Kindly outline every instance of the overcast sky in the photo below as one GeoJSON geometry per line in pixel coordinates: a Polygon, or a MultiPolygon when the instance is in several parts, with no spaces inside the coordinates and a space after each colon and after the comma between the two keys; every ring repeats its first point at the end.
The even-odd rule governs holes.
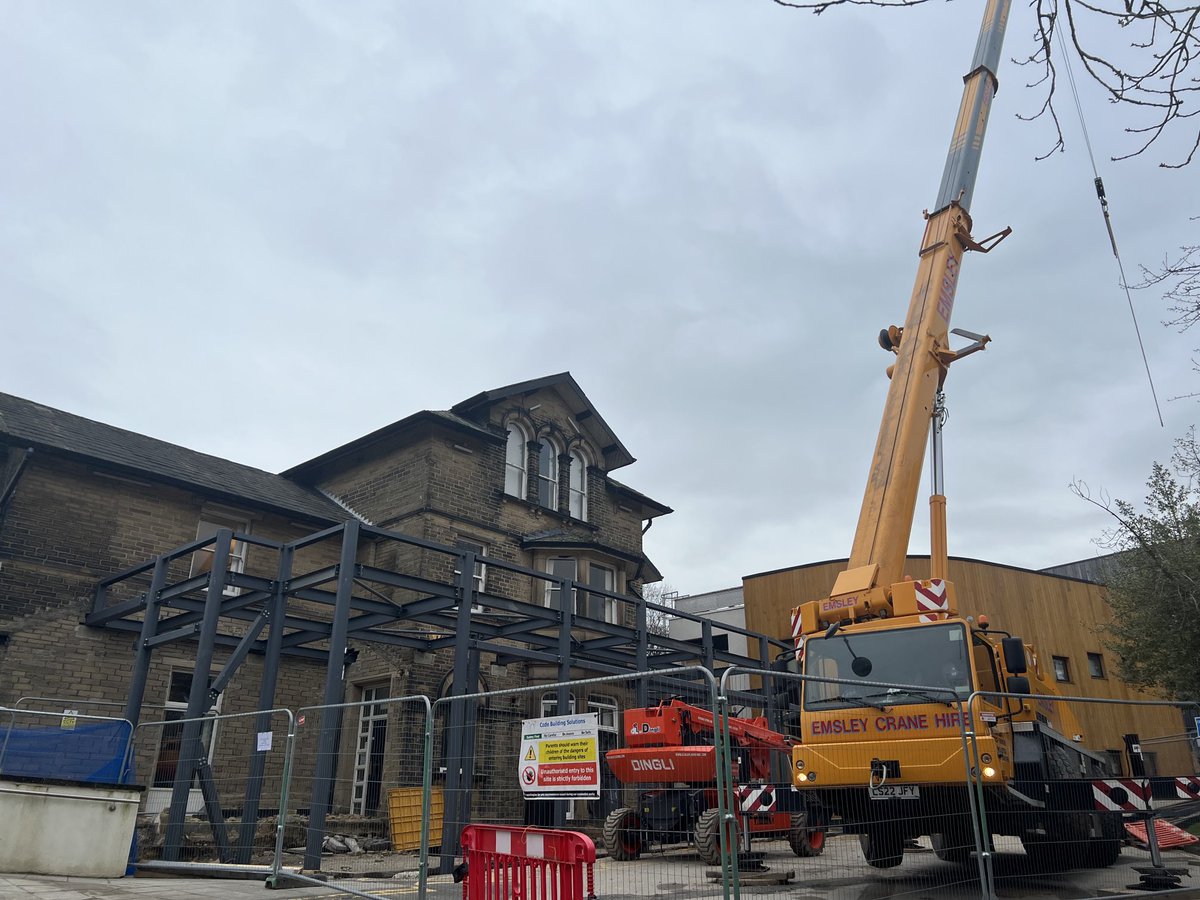
{"type": "MultiPolygon", "coordinates": [[[[976,3],[931,4],[911,10],[837,9],[817,17],[760,0],[425,2],[157,2],[8,0],[0,27],[0,294],[5,305],[2,391],[276,472],[423,408],[443,409],[479,391],[568,369],[638,461],[614,477],[676,509],[648,532],[645,547],[674,589],[691,594],[736,585],[744,575],[848,554],[887,386],[878,329],[904,321],[926,209],[933,204],[981,13],[976,3]]],[[[1121,498],[1140,499],[1150,467],[1195,420],[1196,401],[1167,399],[1200,389],[1190,358],[1200,339],[1164,328],[1165,303],[1149,290],[1133,294],[1167,427],[1159,427],[1072,107],[1061,105],[1069,152],[1035,163],[1054,137],[1046,124],[1018,122],[1040,102],[1007,57],[1028,50],[1033,14],[1015,3],[972,212],[977,238],[1012,225],[1013,236],[991,255],[966,258],[952,325],[993,336],[992,345],[951,372],[946,442],[951,554],[1034,568],[1090,557],[1107,518],[1068,492],[1075,477],[1121,498]]],[[[1195,238],[1197,171],[1157,169],[1172,147],[1124,164],[1106,160],[1133,147],[1122,129],[1133,122],[1081,81],[1089,130],[1107,187],[1127,272],[1195,238]]],[[[911,551],[928,553],[926,502],[921,498],[911,551]]]]}

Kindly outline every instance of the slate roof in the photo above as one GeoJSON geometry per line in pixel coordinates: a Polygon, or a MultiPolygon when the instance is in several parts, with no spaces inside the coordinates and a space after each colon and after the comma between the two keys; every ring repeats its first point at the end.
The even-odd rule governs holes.
{"type": "Polygon", "coordinates": [[[327,497],[282,476],[189,449],[0,392],[0,442],[18,446],[31,447],[36,451],[55,453],[202,492],[207,494],[327,524],[346,521],[348,513],[327,497]]]}

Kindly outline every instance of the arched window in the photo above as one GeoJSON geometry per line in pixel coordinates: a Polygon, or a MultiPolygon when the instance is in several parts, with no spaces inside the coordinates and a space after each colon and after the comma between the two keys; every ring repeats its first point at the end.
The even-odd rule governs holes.
{"type": "Polygon", "coordinates": [[[547,437],[540,440],[538,471],[538,501],[541,506],[551,509],[558,509],[558,451],[554,444],[547,437]]]}
{"type": "Polygon", "coordinates": [[[570,453],[569,515],[574,518],[587,521],[587,459],[579,449],[573,449],[570,453]]]}
{"type": "Polygon", "coordinates": [[[528,437],[521,426],[514,422],[507,426],[506,462],[505,475],[505,494],[525,499],[527,493],[527,447],[528,437]]]}

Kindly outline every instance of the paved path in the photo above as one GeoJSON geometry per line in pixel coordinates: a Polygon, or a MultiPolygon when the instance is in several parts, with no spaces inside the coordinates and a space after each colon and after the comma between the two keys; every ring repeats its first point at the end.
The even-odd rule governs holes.
{"type": "MultiPolygon", "coordinates": [[[[238,900],[243,897],[265,900],[347,900],[348,894],[317,886],[304,888],[288,887],[268,891],[261,880],[194,878],[127,877],[117,879],[0,875],[0,899],[5,900],[26,900],[31,897],[40,900],[150,900],[154,898],[170,898],[174,900],[238,900]]],[[[395,887],[372,886],[380,897],[404,899],[417,896],[417,885],[397,883],[395,887]]],[[[461,887],[432,878],[427,896],[434,898],[461,896],[461,887]]]]}

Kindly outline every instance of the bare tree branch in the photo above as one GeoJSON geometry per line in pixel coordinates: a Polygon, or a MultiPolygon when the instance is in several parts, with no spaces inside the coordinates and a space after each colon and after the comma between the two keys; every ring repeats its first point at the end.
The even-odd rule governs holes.
{"type": "MultiPolygon", "coordinates": [[[[1182,130],[1192,142],[1182,159],[1159,164],[1167,168],[1180,168],[1192,162],[1200,148],[1200,120],[1192,121],[1200,109],[1193,108],[1200,95],[1200,4],[1173,4],[1152,0],[1029,0],[1036,21],[1030,52],[1012,60],[1038,73],[1025,86],[1042,91],[1038,111],[1020,117],[1029,121],[1047,116],[1054,126],[1055,142],[1040,159],[1064,148],[1063,136],[1055,106],[1057,95],[1057,58],[1052,45],[1057,31],[1064,23],[1069,46],[1092,81],[1101,87],[1110,101],[1130,114],[1133,122],[1123,130],[1136,137],[1134,149],[1113,158],[1119,160],[1141,155],[1165,136],[1182,130]],[[1129,53],[1107,51],[1113,34],[1121,34],[1129,53]]],[[[778,5],[820,14],[835,6],[913,7],[929,0],[773,0],[778,5]]]]}

